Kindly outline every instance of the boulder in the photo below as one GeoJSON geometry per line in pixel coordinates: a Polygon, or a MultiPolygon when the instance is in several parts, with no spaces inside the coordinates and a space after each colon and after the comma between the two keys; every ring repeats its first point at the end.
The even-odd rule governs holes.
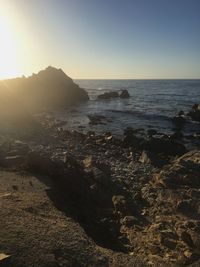
{"type": "Polygon", "coordinates": [[[129,92],[125,89],[121,91],[119,95],[120,98],[129,98],[130,97],[129,92]]]}
{"type": "MultiPolygon", "coordinates": [[[[178,187],[182,186],[199,187],[200,185],[200,175],[199,177],[200,169],[200,151],[196,150],[192,151],[191,151],[176,159],[169,165],[166,165],[158,175],[155,175],[156,179],[168,186],[174,186],[178,187]]],[[[181,203],[181,207],[185,207],[181,203]]]]}
{"type": "Polygon", "coordinates": [[[141,143],[140,148],[141,149],[150,151],[156,153],[164,153],[164,154],[173,156],[178,155],[182,155],[187,152],[187,151],[184,145],[166,136],[164,136],[160,138],[155,138],[153,137],[141,143]]]}
{"type": "Polygon", "coordinates": [[[102,94],[97,97],[99,99],[103,100],[115,98],[119,97],[119,96],[118,92],[112,91],[114,92],[107,92],[102,94]]]}
{"type": "Polygon", "coordinates": [[[112,197],[112,201],[114,208],[115,212],[119,212],[123,214],[126,213],[127,209],[127,205],[125,197],[121,195],[115,195],[112,197]]]}
{"type": "Polygon", "coordinates": [[[49,67],[29,77],[15,78],[16,79],[5,80],[4,83],[11,91],[15,95],[16,95],[25,106],[30,109],[41,109],[55,107],[66,107],[82,102],[87,101],[89,98],[87,92],[74,83],[72,79],[65,74],[62,69],[57,69],[53,67],[49,66],[49,67]]]}
{"type": "Polygon", "coordinates": [[[190,116],[192,120],[197,121],[199,121],[200,123],[200,104],[196,104],[194,105],[193,105],[192,109],[188,114],[188,116],[190,116]]]}

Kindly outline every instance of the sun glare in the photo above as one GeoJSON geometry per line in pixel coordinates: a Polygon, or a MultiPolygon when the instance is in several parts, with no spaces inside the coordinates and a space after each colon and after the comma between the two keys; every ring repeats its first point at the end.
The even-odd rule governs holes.
{"type": "Polygon", "coordinates": [[[1,14],[3,12],[0,12],[0,80],[1,79],[9,78],[18,76],[20,73],[20,64],[18,50],[18,46],[16,37],[15,32],[15,30],[9,21],[9,20],[5,14],[1,14]]]}

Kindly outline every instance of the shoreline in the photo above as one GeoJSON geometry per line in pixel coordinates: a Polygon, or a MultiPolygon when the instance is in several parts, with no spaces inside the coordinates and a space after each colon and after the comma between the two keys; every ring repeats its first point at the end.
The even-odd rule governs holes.
{"type": "MultiPolygon", "coordinates": [[[[92,132],[84,134],[75,131],[69,131],[62,129],[62,121],[58,122],[48,116],[34,118],[43,125],[43,132],[25,139],[15,136],[4,148],[1,158],[2,170],[17,173],[36,174],[48,176],[54,185],[47,196],[55,206],[65,214],[66,218],[70,218],[83,228],[87,236],[92,239],[95,245],[113,253],[105,252],[104,256],[108,262],[112,262],[112,257],[120,252],[121,260],[125,259],[133,265],[133,260],[142,259],[142,266],[167,266],[179,263],[188,265],[200,259],[194,250],[195,244],[195,226],[198,230],[200,222],[198,217],[189,219],[190,214],[185,214],[192,206],[198,198],[199,186],[198,179],[199,157],[199,150],[188,152],[175,140],[164,140],[152,138],[153,132],[149,133],[151,137],[146,141],[132,129],[127,129],[126,135],[121,140],[114,137],[109,132],[99,136],[92,132]],[[185,222],[189,220],[192,227],[189,232],[185,222]],[[176,180],[177,175],[184,173],[184,179],[176,180]],[[186,162],[190,167],[185,169],[181,162],[186,162]],[[189,239],[185,241],[185,234],[189,239]],[[184,160],[178,161],[183,156],[184,160]]],[[[15,263],[19,256],[15,255],[9,259],[15,263]]],[[[17,190],[13,190],[10,194],[15,196],[17,190]]],[[[6,215],[8,219],[12,221],[12,215],[6,215]]],[[[195,203],[194,209],[196,214],[198,210],[195,203]]],[[[8,239],[3,246],[9,245],[8,239]]],[[[40,214],[43,209],[37,210],[40,214]]],[[[15,233],[15,225],[12,229],[15,233]]],[[[78,244],[76,250],[80,249],[78,244]]],[[[18,193],[21,197],[20,189],[18,193]]]]}

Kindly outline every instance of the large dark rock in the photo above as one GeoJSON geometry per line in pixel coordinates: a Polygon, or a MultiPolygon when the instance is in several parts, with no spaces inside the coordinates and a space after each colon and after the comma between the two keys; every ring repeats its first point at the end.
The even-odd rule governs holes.
{"type": "Polygon", "coordinates": [[[118,92],[107,92],[105,93],[104,93],[98,96],[98,99],[108,99],[115,98],[119,97],[119,96],[118,92]]]}
{"type": "Polygon", "coordinates": [[[129,93],[125,88],[124,91],[123,89],[119,95],[120,98],[129,98],[130,97],[129,93]]]}
{"type": "Polygon", "coordinates": [[[149,140],[145,140],[140,146],[141,149],[146,150],[157,153],[163,153],[169,155],[175,156],[176,155],[182,155],[187,152],[187,151],[184,145],[174,140],[170,140],[172,139],[165,137],[163,138],[152,138],[149,140]]]}
{"type": "Polygon", "coordinates": [[[188,117],[189,116],[193,119],[191,120],[198,121],[200,122],[200,104],[197,104],[193,105],[192,110],[188,113],[188,117]]]}
{"type": "Polygon", "coordinates": [[[12,92],[15,95],[29,108],[42,108],[61,107],[65,107],[88,100],[88,95],[85,90],[81,88],[76,84],[74,83],[72,79],[65,74],[61,69],[57,69],[53,67],[49,67],[38,73],[26,78],[25,77],[7,80],[4,81],[4,83],[12,92]]]}
{"type": "Polygon", "coordinates": [[[199,177],[200,169],[200,152],[196,150],[197,151],[191,151],[187,153],[181,157],[175,160],[172,164],[168,165],[166,165],[160,173],[159,175],[156,175],[156,179],[162,183],[168,186],[177,186],[179,187],[185,185],[192,187],[195,187],[200,186],[200,175],[199,177]]]}

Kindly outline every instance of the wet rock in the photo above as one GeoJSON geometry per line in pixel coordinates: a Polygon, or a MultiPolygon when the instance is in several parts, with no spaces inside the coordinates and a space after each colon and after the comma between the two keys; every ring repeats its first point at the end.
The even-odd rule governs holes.
{"type": "Polygon", "coordinates": [[[114,92],[116,91],[112,92],[107,92],[100,95],[99,94],[97,98],[102,100],[115,98],[119,97],[119,96],[118,92],[114,92]]]}
{"type": "Polygon", "coordinates": [[[185,124],[186,120],[187,119],[183,116],[174,116],[176,117],[172,118],[172,122],[179,128],[180,127],[184,124],[185,124]]]}
{"type": "Polygon", "coordinates": [[[157,134],[157,131],[153,129],[149,129],[147,132],[149,136],[152,136],[157,134]]]}
{"type": "Polygon", "coordinates": [[[195,104],[192,108],[192,110],[188,113],[188,117],[189,116],[193,119],[191,120],[198,121],[200,122],[200,104],[195,104]]]}
{"type": "Polygon", "coordinates": [[[170,136],[170,139],[173,140],[180,140],[184,137],[182,132],[180,131],[178,131],[176,132],[170,136]]]}
{"type": "Polygon", "coordinates": [[[182,116],[185,115],[184,111],[180,111],[178,114],[178,116],[182,116]]]}
{"type": "Polygon", "coordinates": [[[137,149],[139,149],[141,144],[144,142],[144,137],[143,137],[137,133],[141,132],[140,131],[140,129],[136,129],[128,128],[126,130],[125,128],[123,142],[126,146],[132,146],[137,149]]]}
{"type": "Polygon", "coordinates": [[[130,96],[128,90],[125,89],[121,91],[119,95],[120,98],[129,98],[130,96]]]}

